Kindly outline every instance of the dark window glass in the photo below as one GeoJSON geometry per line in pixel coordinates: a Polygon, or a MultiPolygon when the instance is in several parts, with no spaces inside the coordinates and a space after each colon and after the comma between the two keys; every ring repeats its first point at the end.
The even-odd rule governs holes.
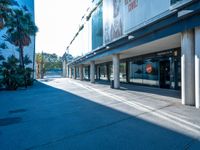
{"type": "Polygon", "coordinates": [[[79,74],[79,67],[76,67],[76,77],[79,78],[80,77],[79,74]]]}
{"type": "Polygon", "coordinates": [[[143,68],[143,61],[142,59],[138,59],[136,58],[135,60],[131,61],[129,66],[130,70],[130,74],[129,72],[130,78],[130,82],[142,84],[142,80],[143,76],[142,78],[143,68]]]}
{"type": "Polygon", "coordinates": [[[84,75],[84,79],[89,79],[89,68],[88,67],[84,67],[83,70],[84,75]]]}
{"type": "Polygon", "coordinates": [[[109,70],[110,80],[113,80],[113,65],[111,64],[109,64],[109,70]]]}
{"type": "Polygon", "coordinates": [[[120,81],[122,82],[126,82],[126,63],[124,62],[125,63],[120,63],[120,81]]]}
{"type": "Polygon", "coordinates": [[[157,60],[153,58],[147,58],[143,60],[142,58],[137,58],[135,59],[129,63],[129,77],[130,82],[134,83],[143,84],[154,86],[159,86],[158,65],[159,66],[158,60],[157,60]]]}
{"type": "Polygon", "coordinates": [[[151,85],[155,86],[159,86],[158,75],[158,60],[157,60],[153,58],[149,59],[145,59],[144,61],[143,68],[143,84],[151,85]]]}
{"type": "Polygon", "coordinates": [[[96,49],[98,47],[103,45],[103,18],[102,3],[95,11],[92,15],[92,50],[96,49]]]}
{"type": "Polygon", "coordinates": [[[172,5],[178,2],[179,2],[184,0],[171,0],[171,5],[172,5]]]}
{"type": "Polygon", "coordinates": [[[103,80],[108,80],[107,76],[107,72],[106,65],[104,64],[102,65],[100,65],[100,79],[103,80]]]}

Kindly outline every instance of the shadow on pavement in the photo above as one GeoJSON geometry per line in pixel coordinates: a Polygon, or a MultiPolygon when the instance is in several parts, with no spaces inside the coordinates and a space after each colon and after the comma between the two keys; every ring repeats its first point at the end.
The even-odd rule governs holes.
{"type": "MultiPolygon", "coordinates": [[[[181,91],[177,90],[167,89],[163,89],[155,87],[147,86],[138,85],[123,83],[121,83],[121,86],[120,90],[127,90],[139,92],[145,93],[154,94],[162,96],[166,96],[176,98],[181,98],[181,91]]],[[[110,82],[101,80],[96,81],[97,84],[110,85],[110,82]]]]}
{"type": "MultiPolygon", "coordinates": [[[[0,142],[1,150],[14,149],[41,149],[70,150],[68,149],[76,150],[80,149],[93,150],[109,150],[113,149],[124,150],[145,149],[152,150],[170,150],[175,149],[177,150],[190,149],[191,144],[193,149],[198,149],[200,144],[198,140],[191,137],[163,127],[139,118],[137,116],[133,116],[100,104],[84,98],[56,88],[37,82],[33,87],[26,91],[18,91],[8,96],[13,99],[11,104],[30,110],[22,113],[17,113],[16,116],[24,120],[18,124],[1,127],[0,125],[0,142]],[[194,142],[196,146],[192,145],[194,142]]],[[[11,109],[3,106],[3,105],[7,106],[7,100],[6,94],[2,94],[0,104],[3,109],[11,109]]]]}

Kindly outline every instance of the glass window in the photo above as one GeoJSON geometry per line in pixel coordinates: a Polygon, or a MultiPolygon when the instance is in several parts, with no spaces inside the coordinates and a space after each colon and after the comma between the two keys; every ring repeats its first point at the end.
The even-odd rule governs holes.
{"type": "Polygon", "coordinates": [[[113,65],[111,64],[109,64],[109,70],[110,80],[113,80],[113,65]]]}
{"type": "Polygon", "coordinates": [[[159,82],[158,69],[159,65],[158,60],[157,60],[153,58],[148,58],[143,60],[142,58],[136,58],[130,62],[129,65],[129,78],[130,82],[134,83],[150,85],[155,86],[159,86],[159,82]]]}
{"type": "Polygon", "coordinates": [[[84,67],[83,70],[84,75],[84,79],[89,79],[89,67],[87,66],[88,67],[84,67]]]}
{"type": "Polygon", "coordinates": [[[76,78],[77,78],[81,77],[79,75],[79,67],[76,67],[76,78]]]}
{"type": "Polygon", "coordinates": [[[178,69],[177,67],[178,71],[178,89],[181,89],[181,61],[179,59],[178,64],[178,69]]]}
{"type": "Polygon", "coordinates": [[[171,0],[171,5],[176,4],[177,2],[184,1],[182,0],[171,0]]]}
{"type": "Polygon", "coordinates": [[[108,80],[107,75],[106,65],[105,64],[101,64],[103,65],[100,65],[100,79],[103,80],[108,80]]]}
{"type": "Polygon", "coordinates": [[[130,62],[129,66],[130,72],[129,70],[130,74],[129,72],[129,78],[130,82],[142,84],[142,77],[143,63],[142,59],[137,59],[136,57],[136,59],[130,62]]]}
{"type": "Polygon", "coordinates": [[[126,63],[124,62],[125,63],[120,63],[120,81],[122,82],[126,82],[126,63]]]}
{"type": "Polygon", "coordinates": [[[159,67],[158,62],[159,61],[153,58],[149,59],[145,59],[144,61],[143,68],[143,84],[151,85],[155,86],[159,86],[158,68],[159,67]]]}

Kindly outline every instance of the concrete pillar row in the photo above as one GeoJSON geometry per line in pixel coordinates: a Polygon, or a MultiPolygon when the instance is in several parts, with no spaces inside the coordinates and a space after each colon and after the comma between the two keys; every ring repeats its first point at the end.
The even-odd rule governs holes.
{"type": "Polygon", "coordinates": [[[196,108],[200,108],[200,27],[196,27],[195,30],[195,102],[196,108]]]}
{"type": "Polygon", "coordinates": [[[80,64],[79,69],[80,80],[83,81],[83,65],[81,65],[80,64]]]}
{"type": "Polygon", "coordinates": [[[188,30],[181,33],[181,50],[182,48],[181,57],[181,78],[182,88],[181,92],[182,96],[182,104],[186,105],[190,105],[194,106],[195,104],[195,66],[194,61],[195,61],[194,57],[195,51],[194,30],[188,30]]]}
{"type": "Polygon", "coordinates": [[[119,68],[120,62],[120,58],[119,54],[114,54],[113,57],[113,71],[114,85],[115,90],[116,89],[120,88],[120,75],[119,68]]]}
{"type": "Polygon", "coordinates": [[[95,61],[91,61],[90,64],[90,81],[91,83],[95,83],[95,61]]]}

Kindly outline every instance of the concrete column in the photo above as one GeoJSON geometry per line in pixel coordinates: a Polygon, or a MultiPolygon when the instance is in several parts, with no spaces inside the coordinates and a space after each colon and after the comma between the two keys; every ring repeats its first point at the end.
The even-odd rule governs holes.
{"type": "Polygon", "coordinates": [[[74,77],[73,76],[73,69],[74,68],[70,67],[70,78],[74,77]]]}
{"type": "Polygon", "coordinates": [[[114,88],[118,89],[119,87],[120,89],[120,76],[119,69],[120,61],[119,54],[114,54],[113,57],[113,72],[114,84],[114,88]]]}
{"type": "Polygon", "coordinates": [[[68,76],[70,79],[71,75],[71,70],[69,65],[68,67],[68,72],[69,70],[68,75],[70,76],[68,76]]]}
{"type": "Polygon", "coordinates": [[[195,102],[196,108],[200,108],[200,27],[196,27],[198,28],[195,28],[195,102]]]}
{"type": "Polygon", "coordinates": [[[90,81],[91,83],[95,83],[95,61],[91,61],[90,66],[90,81]]]}
{"type": "Polygon", "coordinates": [[[63,77],[66,77],[66,60],[63,60],[63,77]]]}
{"type": "Polygon", "coordinates": [[[79,72],[80,80],[83,81],[83,65],[80,65],[79,68],[79,72]]]}
{"type": "Polygon", "coordinates": [[[194,48],[195,44],[194,39],[194,32],[193,30],[190,30],[182,32],[181,37],[181,47],[182,51],[181,58],[181,78],[182,88],[182,104],[187,105],[195,105],[195,80],[194,82],[195,74],[194,55],[195,51],[194,48]]]}
{"type": "Polygon", "coordinates": [[[69,67],[69,78],[71,78],[71,73],[72,75],[71,71],[71,67],[69,67]]]}
{"type": "Polygon", "coordinates": [[[73,78],[76,79],[76,66],[74,66],[74,74],[73,78]]]}
{"type": "Polygon", "coordinates": [[[70,66],[66,65],[66,77],[69,78],[69,67],[70,66]]]}

